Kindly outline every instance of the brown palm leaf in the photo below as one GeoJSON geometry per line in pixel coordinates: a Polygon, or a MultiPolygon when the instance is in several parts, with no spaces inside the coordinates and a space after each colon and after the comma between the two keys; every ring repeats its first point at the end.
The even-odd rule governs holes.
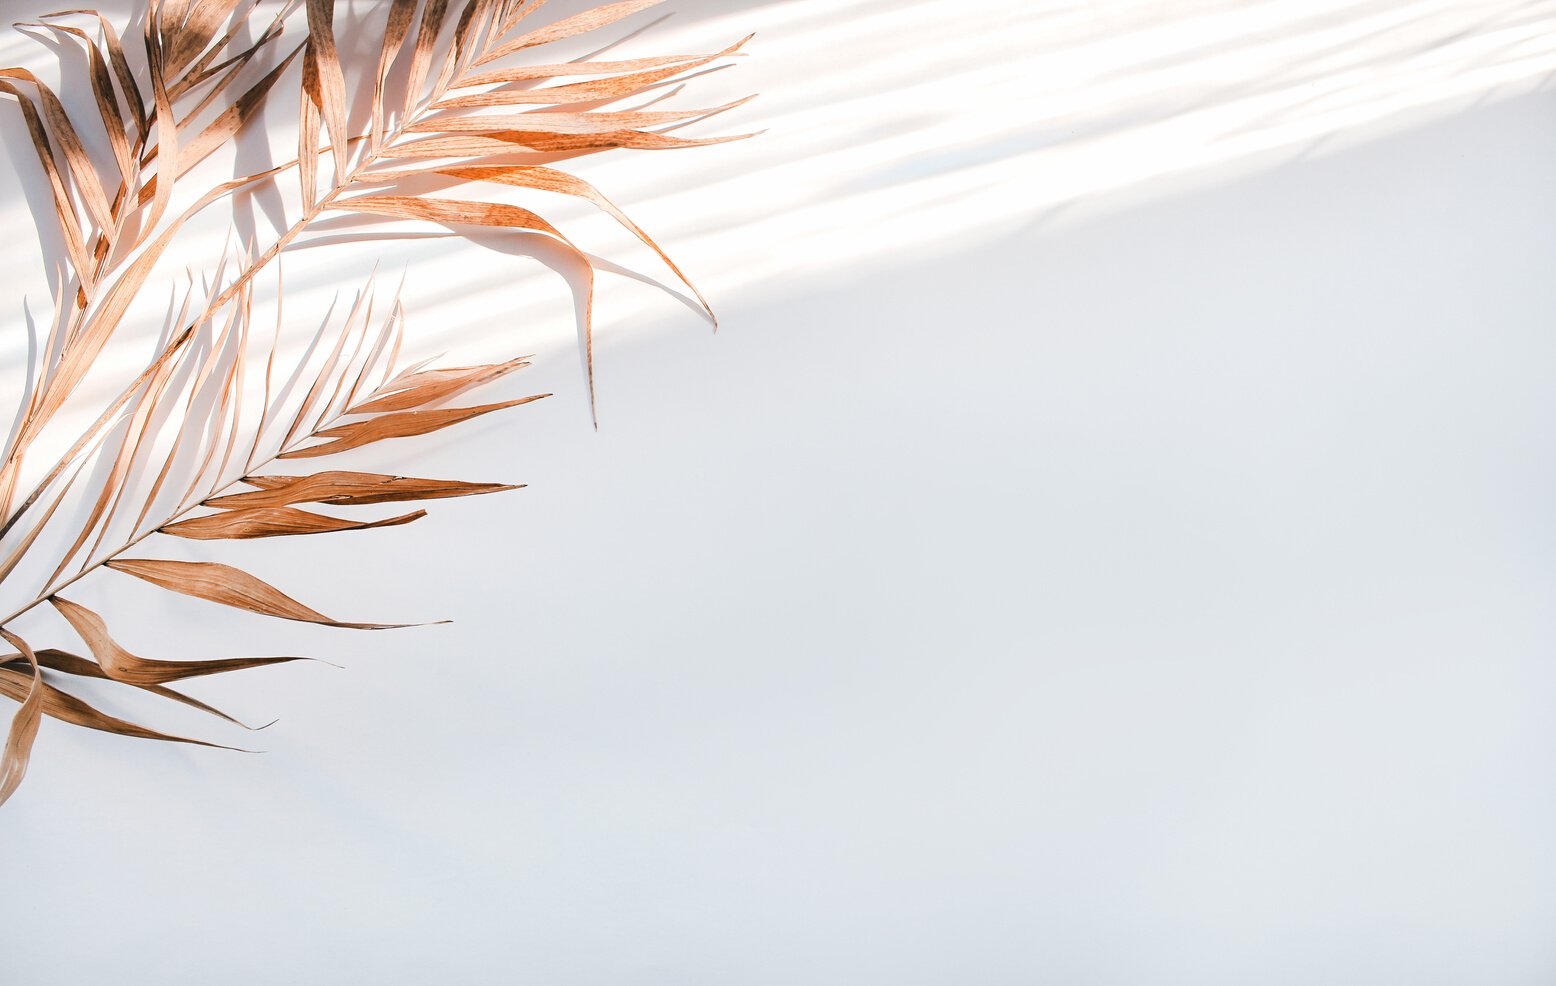
{"type": "MultiPolygon", "coordinates": [[[[68,274],[0,463],[0,585],[28,570],[52,571],[0,623],[0,634],[16,651],[0,657],[0,692],[21,703],[0,758],[0,803],[16,790],[43,715],[126,736],[198,743],[104,714],[64,689],[72,679],[99,678],[236,720],[167,686],[182,679],[294,661],[295,657],[248,657],[179,661],[137,656],[114,639],[101,616],[59,594],[104,568],[174,592],[267,616],[362,630],[404,625],[334,619],[231,565],[144,556],[153,535],[210,541],[324,534],[409,524],[426,516],[422,509],[380,518],[348,516],[354,507],[494,493],[519,488],[511,484],[432,479],[335,469],[283,474],[276,466],[430,433],[547,395],[450,405],[467,390],[494,383],[529,364],[522,358],[465,367],[398,366],[405,321],[398,307],[376,321],[367,289],[337,329],[328,320],[300,363],[277,369],[284,324],[278,275],[276,340],[264,347],[251,329],[256,295],[277,258],[324,216],[341,213],[540,234],[589,265],[589,259],[556,225],[519,205],[416,191],[471,183],[558,193],[592,203],[653,249],[679,281],[691,283],[654,241],[594,187],[552,164],[616,147],[659,149],[696,146],[740,137],[686,138],[665,132],[738,105],[679,111],[610,109],[622,99],[652,92],[737,51],[621,60],[521,64],[518,55],[619,21],[660,1],[628,0],[542,24],[543,0],[390,0],[375,66],[360,84],[372,89],[369,118],[354,125],[347,107],[357,74],[340,61],[332,0],[284,2],[251,44],[236,41],[260,0],[149,0],[139,40],[145,77],[138,77],[115,26],[91,10],[50,14],[22,27],[83,46],[94,114],[78,121],[50,88],[25,68],[0,69],[0,92],[15,99],[50,192],[68,274]],[[138,296],[156,282],[160,263],[189,219],[243,191],[283,180],[298,191],[298,217],[269,244],[244,244],[191,287],[154,355],[78,434],[64,434],[60,411],[74,401],[138,296]],[[299,109],[298,159],[190,193],[179,184],[254,123],[270,98],[294,85],[299,109]],[[68,623],[89,656],[55,648],[34,649],[11,625],[46,602],[68,623]],[[49,465],[28,469],[27,458],[47,432],[65,452],[49,465]],[[289,30],[296,14],[307,31],[289,30]]],[[[583,325],[589,395],[593,404],[592,335],[583,325]]]]}

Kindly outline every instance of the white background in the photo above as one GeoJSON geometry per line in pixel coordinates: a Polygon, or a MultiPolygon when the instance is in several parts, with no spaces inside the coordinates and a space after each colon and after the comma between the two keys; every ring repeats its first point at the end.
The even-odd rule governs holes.
{"type": "MultiPolygon", "coordinates": [[[[668,246],[720,310],[716,337],[681,300],[639,280],[602,274],[598,349],[601,431],[590,428],[567,281],[538,260],[446,239],[296,250],[286,262],[301,324],[357,289],[376,255],[405,288],[416,354],[538,359],[498,392],[558,395],[427,442],[385,445],[350,464],[433,477],[528,482],[526,491],[440,504],[413,526],[278,543],[148,544],[142,556],[222,559],[342,619],[454,619],[453,625],[371,634],[286,625],[183,599],[106,572],[76,590],[136,653],[166,658],[305,652],[346,666],[294,665],[197,683],[188,690],[272,728],[255,736],[143,704],[106,707],[268,752],[254,756],[140,743],[46,722],[24,787],[0,813],[0,981],[8,983],[1081,984],[1547,984],[1556,979],[1556,622],[1555,283],[1556,3],[1549,0],[1164,0],[671,2],[677,13],[622,51],[711,50],[756,29],[749,57],[678,98],[687,106],[764,93],[698,133],[769,129],[755,140],[693,152],[604,158],[578,165],[668,246]]],[[[3,110],[7,271],[3,359],[13,374],[23,354],[21,300],[47,311],[16,111],[3,110]]],[[[665,273],[605,223],[590,230],[589,249],[653,281],[665,273]]],[[[39,645],[74,645],[59,620],[38,614],[20,625],[39,645]]],[[[52,56],[19,37],[0,51],[44,71],[52,56]]]]}

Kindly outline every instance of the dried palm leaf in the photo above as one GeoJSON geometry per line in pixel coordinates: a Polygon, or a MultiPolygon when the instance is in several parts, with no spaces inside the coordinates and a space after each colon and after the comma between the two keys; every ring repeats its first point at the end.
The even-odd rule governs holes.
{"type": "MultiPolygon", "coordinates": [[[[335,514],[370,505],[445,499],[517,489],[513,484],[430,479],[335,469],[279,476],[273,466],[424,435],[548,395],[449,405],[467,391],[501,380],[529,363],[522,358],[464,367],[399,366],[403,313],[375,321],[368,290],[337,329],[328,321],[281,389],[275,385],[284,328],[277,268],[275,338],[263,357],[262,396],[253,408],[254,301],[276,259],[323,218],[340,213],[545,236],[591,269],[589,257],[549,219],[513,203],[433,195],[424,188],[467,184],[568,195],[601,209],[651,249],[695,293],[690,281],[653,239],[592,185],[550,164],[612,148],[670,149],[740,139],[746,135],[686,138],[664,132],[740,105],[678,111],[611,108],[614,103],[669,87],[744,46],[745,41],[713,54],[521,65],[513,56],[615,23],[660,1],[626,0],[543,25],[536,16],[544,0],[391,0],[374,62],[361,73],[341,60],[332,0],[287,0],[251,44],[237,43],[260,0],[148,0],[139,43],[145,78],[137,78],[119,31],[94,10],[63,11],[22,26],[84,47],[91,113],[76,119],[54,91],[25,67],[0,68],[0,95],[15,101],[50,194],[66,276],[0,458],[0,584],[10,589],[20,569],[51,571],[0,619],[0,635],[16,652],[0,656],[0,693],[20,703],[0,757],[0,804],[21,783],[42,716],[132,737],[211,745],[108,716],[66,690],[72,680],[95,678],[131,687],[237,723],[231,716],[167,686],[171,681],[292,662],[298,657],[222,657],[191,661],[140,657],[118,643],[101,615],[59,594],[105,568],[162,589],[265,616],[360,630],[411,625],[336,620],[250,573],[223,563],[139,556],[152,535],[205,541],[329,534],[404,525],[425,517],[424,509],[378,518],[335,514]],[[190,292],[151,359],[73,435],[62,422],[107,348],[191,220],[234,195],[294,177],[298,191],[297,218],[268,244],[245,244],[206,273],[207,290],[190,292]],[[298,159],[191,191],[183,186],[257,121],[272,95],[296,85],[298,159]],[[78,635],[90,658],[55,648],[32,649],[13,624],[46,604],[78,635]],[[46,432],[65,453],[33,470],[26,465],[46,432]],[[349,108],[359,73],[371,99],[359,126],[349,108]]],[[[591,276],[582,323],[589,398],[594,403],[591,276]]]]}

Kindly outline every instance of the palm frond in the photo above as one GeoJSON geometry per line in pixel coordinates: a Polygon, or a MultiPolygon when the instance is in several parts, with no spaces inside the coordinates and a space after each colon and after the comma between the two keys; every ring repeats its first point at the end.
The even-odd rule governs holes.
{"type": "Polygon", "coordinates": [[[337,620],[249,573],[223,563],[141,556],[152,536],[209,541],[316,535],[405,525],[427,516],[421,507],[389,517],[351,517],[351,508],[488,494],[520,488],[514,484],[431,479],[336,469],[285,475],[278,466],[425,435],[548,395],[469,403],[450,402],[529,365],[524,357],[471,366],[398,365],[405,322],[399,306],[375,321],[370,290],[363,291],[337,331],[326,326],[281,388],[276,382],[284,325],[277,271],[275,337],[266,350],[252,329],[256,295],[278,258],[326,215],[432,222],[462,233],[493,228],[547,237],[588,269],[583,328],[588,394],[593,408],[592,262],[557,225],[520,204],[440,194],[460,185],[556,193],[590,203],[648,246],[713,315],[708,303],[658,244],[597,189],[555,164],[613,148],[670,149],[717,143],[750,135],[687,138],[667,132],[742,104],[679,111],[611,108],[625,98],[660,94],[720,59],[739,54],[745,40],[715,53],[520,65],[519,54],[615,23],[661,0],[629,0],[539,25],[543,0],[391,0],[373,67],[362,73],[341,62],[333,0],[287,0],[250,44],[237,42],[261,0],[149,0],[140,36],[145,78],[137,77],[116,27],[93,10],[50,13],[23,27],[83,46],[93,113],[76,120],[53,90],[26,68],[0,69],[0,92],[17,103],[51,198],[64,258],[54,315],[0,461],[0,585],[25,568],[48,573],[0,623],[14,654],[0,656],[0,693],[20,702],[0,760],[0,804],[21,782],[41,716],[127,736],[211,745],[108,716],[65,689],[72,680],[98,679],[141,690],[236,723],[231,716],[167,686],[183,679],[292,662],[298,657],[226,657],[187,661],[140,657],[117,642],[102,616],[60,594],[103,568],[182,595],[266,616],[339,627],[378,630],[407,624],[337,620]],[[267,244],[245,243],[188,293],[153,357],[74,434],[62,434],[62,410],[73,402],[187,224],[209,208],[263,184],[295,188],[297,216],[267,244]],[[297,87],[297,159],[191,192],[183,186],[258,120],[273,95],[297,87]],[[84,644],[84,652],[32,647],[11,625],[47,602],[84,644]],[[44,468],[29,469],[26,461],[46,432],[66,451],[44,468]],[[355,120],[349,92],[359,84],[372,93],[364,118],[355,120]]]}

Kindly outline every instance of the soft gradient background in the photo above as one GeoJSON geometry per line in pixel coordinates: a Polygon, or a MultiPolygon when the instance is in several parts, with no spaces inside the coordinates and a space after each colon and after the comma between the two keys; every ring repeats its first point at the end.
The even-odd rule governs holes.
{"type": "MultiPolygon", "coordinates": [[[[279,543],[155,545],[159,555],[239,563],[322,610],[354,619],[454,619],[453,625],[372,635],[275,624],[100,574],[76,591],[140,654],[312,653],[346,665],[270,668],[189,689],[269,728],[256,757],[137,743],[46,722],[26,784],[0,814],[0,981],[10,984],[528,983],[543,984],[1023,984],[1544,986],[1556,980],[1556,387],[1556,89],[1554,0],[1120,0],[958,3],[953,0],[671,0],[675,14],[621,50],[710,49],[757,30],[739,68],[697,80],[695,104],[760,90],[762,99],[698,132],[769,128],[760,139],[683,154],[620,156],[579,165],[670,248],[720,309],[717,337],[675,296],[624,275],[601,278],[600,433],[591,430],[563,265],[444,238],[297,250],[286,263],[299,320],[357,289],[375,256],[405,288],[417,353],[487,358],[536,351],[537,365],[500,389],[558,396],[432,442],[364,452],[350,464],[420,475],[530,482],[523,492],[442,504],[413,527],[279,543]]],[[[18,113],[4,109],[7,289],[0,360],[13,377],[24,350],[21,301],[46,312],[18,113]]],[[[567,210],[590,249],[653,281],[664,272],[609,225],[567,210]]],[[[240,744],[255,738],[160,709],[112,706],[240,744]]],[[[52,69],[53,56],[18,36],[0,44],[5,60],[52,69]]],[[[65,644],[59,620],[38,614],[22,630],[65,644]]],[[[282,146],[290,99],[273,116],[282,146]]]]}

